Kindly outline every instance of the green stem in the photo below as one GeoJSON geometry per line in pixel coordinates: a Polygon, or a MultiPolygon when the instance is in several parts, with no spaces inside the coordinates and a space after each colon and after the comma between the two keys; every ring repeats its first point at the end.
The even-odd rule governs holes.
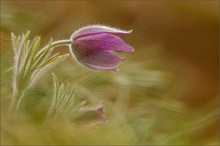
{"type": "MultiPolygon", "coordinates": [[[[51,48],[60,46],[65,45],[69,45],[73,42],[70,40],[59,40],[57,41],[56,41],[51,44],[51,48]]],[[[45,46],[45,48],[47,47],[49,46],[45,46]]]]}
{"type": "Polygon", "coordinates": [[[17,92],[13,97],[11,102],[10,109],[9,108],[10,112],[14,112],[18,111],[18,110],[20,106],[20,104],[25,94],[25,90],[24,89],[21,93],[17,92]]]}

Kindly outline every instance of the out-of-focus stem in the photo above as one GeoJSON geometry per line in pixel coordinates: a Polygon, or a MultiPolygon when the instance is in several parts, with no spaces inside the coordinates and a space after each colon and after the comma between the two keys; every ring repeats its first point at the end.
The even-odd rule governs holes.
{"type": "Polygon", "coordinates": [[[23,92],[16,92],[13,97],[11,101],[10,110],[9,108],[10,112],[15,112],[19,109],[20,105],[21,102],[24,96],[25,92],[25,90],[21,91],[23,92]]]}

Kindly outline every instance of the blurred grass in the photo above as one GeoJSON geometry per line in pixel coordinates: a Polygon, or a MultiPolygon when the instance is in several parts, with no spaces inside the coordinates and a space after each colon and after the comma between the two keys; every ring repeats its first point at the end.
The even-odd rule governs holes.
{"type": "MultiPolygon", "coordinates": [[[[44,1],[1,1],[1,111],[2,125],[1,132],[2,144],[21,145],[52,144],[57,145],[72,144],[130,144],[187,145],[219,145],[219,109],[218,86],[218,27],[219,23],[218,16],[218,1],[182,1],[178,2],[160,1],[104,1],[53,1],[44,1]],[[126,61],[120,67],[120,71],[116,73],[106,72],[95,72],[81,66],[70,58],[51,71],[57,75],[60,82],[78,84],[78,98],[88,101],[88,105],[94,105],[103,100],[106,112],[107,122],[94,126],[94,121],[85,116],[77,121],[67,121],[62,119],[45,124],[42,123],[49,106],[53,90],[52,78],[49,73],[38,81],[37,85],[30,90],[23,106],[24,110],[16,115],[8,115],[6,111],[12,90],[11,86],[12,78],[13,54],[10,39],[10,33],[20,34],[30,30],[32,38],[36,35],[42,35],[42,47],[51,37],[55,40],[69,38],[72,32],[81,26],[95,23],[101,23],[126,29],[133,29],[132,35],[122,37],[136,49],[134,53],[120,55],[126,57],[126,61]]],[[[56,51],[68,52],[67,48],[61,47],[56,51]]]]}

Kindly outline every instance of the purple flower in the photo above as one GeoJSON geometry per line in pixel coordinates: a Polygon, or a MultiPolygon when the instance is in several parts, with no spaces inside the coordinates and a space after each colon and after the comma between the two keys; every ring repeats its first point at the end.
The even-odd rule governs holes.
{"type": "Polygon", "coordinates": [[[70,47],[70,51],[74,58],[80,63],[89,68],[96,70],[110,70],[115,72],[118,71],[117,66],[124,61],[124,59],[112,54],[112,51],[119,52],[133,52],[134,50],[131,46],[125,43],[120,37],[111,34],[128,34],[132,32],[130,29],[130,31],[126,31],[101,25],[92,25],[90,26],[82,27],[82,28],[73,33],[71,37],[72,43],[70,47]]]}

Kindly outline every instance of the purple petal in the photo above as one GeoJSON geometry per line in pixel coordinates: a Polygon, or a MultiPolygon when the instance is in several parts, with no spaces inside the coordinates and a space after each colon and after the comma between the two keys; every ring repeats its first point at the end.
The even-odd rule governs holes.
{"type": "Polygon", "coordinates": [[[115,28],[109,27],[110,26],[100,25],[91,25],[89,26],[83,27],[73,33],[71,37],[71,40],[75,40],[79,38],[84,36],[96,34],[103,33],[113,33],[124,34],[128,34],[132,32],[132,30],[128,31],[123,30],[115,28]]]}
{"type": "Polygon", "coordinates": [[[74,43],[71,47],[72,55],[82,64],[92,69],[97,70],[108,70],[117,71],[116,67],[122,62],[125,60],[121,58],[114,55],[107,51],[95,48],[91,48],[88,46],[86,47],[75,44],[74,43]]]}
{"type": "Polygon", "coordinates": [[[91,46],[89,47],[105,50],[112,50],[118,52],[133,52],[134,50],[131,46],[125,43],[120,37],[112,35],[106,33],[103,33],[99,34],[92,35],[81,37],[74,41],[74,43],[78,44],[84,47],[91,46]]]}

